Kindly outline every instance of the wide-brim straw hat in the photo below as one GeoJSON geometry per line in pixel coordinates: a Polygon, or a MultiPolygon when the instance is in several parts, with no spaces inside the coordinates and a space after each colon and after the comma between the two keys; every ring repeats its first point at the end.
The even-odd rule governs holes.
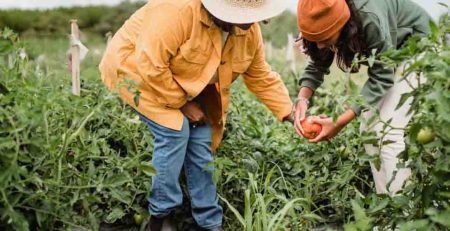
{"type": "Polygon", "coordinates": [[[287,9],[288,4],[288,0],[201,0],[205,8],[213,15],[217,18],[223,21],[236,24],[245,24],[259,22],[276,16],[280,14],[287,9]]]}

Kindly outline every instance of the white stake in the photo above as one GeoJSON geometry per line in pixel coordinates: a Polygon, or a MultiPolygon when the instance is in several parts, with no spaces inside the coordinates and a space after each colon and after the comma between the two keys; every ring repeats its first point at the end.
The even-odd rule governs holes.
{"type": "Polygon", "coordinates": [[[75,95],[80,96],[80,47],[76,44],[73,43],[74,40],[79,40],[80,38],[80,34],[76,19],[73,19],[70,21],[71,25],[71,61],[72,67],[71,65],[72,79],[72,93],[75,95]]]}
{"type": "Polygon", "coordinates": [[[295,64],[296,62],[294,50],[295,44],[295,39],[293,35],[294,34],[289,33],[288,36],[288,41],[286,49],[286,59],[288,63],[289,66],[290,64],[290,69],[294,72],[296,72],[296,68],[295,64]]]}
{"type": "Polygon", "coordinates": [[[267,43],[266,41],[266,56],[268,60],[272,60],[273,56],[273,47],[272,42],[268,41],[267,43]]]}
{"type": "Polygon", "coordinates": [[[107,46],[110,42],[112,38],[113,34],[110,30],[110,32],[107,32],[105,36],[106,36],[107,42],[107,46]]]}

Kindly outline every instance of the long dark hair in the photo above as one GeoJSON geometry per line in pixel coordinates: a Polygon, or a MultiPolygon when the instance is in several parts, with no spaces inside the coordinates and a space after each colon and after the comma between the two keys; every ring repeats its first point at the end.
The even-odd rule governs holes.
{"type": "Polygon", "coordinates": [[[318,64],[327,65],[327,61],[332,60],[336,54],[337,66],[342,70],[347,72],[350,68],[350,73],[355,73],[359,71],[360,65],[352,65],[355,55],[363,56],[367,54],[367,48],[364,36],[361,19],[352,0],[345,0],[350,10],[350,18],[343,28],[336,45],[337,53],[334,52],[328,48],[323,49],[319,49],[315,42],[311,42],[301,37],[304,53],[307,55],[318,64]]]}

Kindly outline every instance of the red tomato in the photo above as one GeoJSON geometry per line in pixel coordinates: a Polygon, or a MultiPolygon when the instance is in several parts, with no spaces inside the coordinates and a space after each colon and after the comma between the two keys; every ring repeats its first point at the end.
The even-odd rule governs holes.
{"type": "Polygon", "coordinates": [[[316,137],[321,132],[322,128],[322,126],[321,125],[316,123],[312,123],[310,119],[308,118],[307,118],[301,122],[301,126],[302,126],[304,132],[303,136],[308,139],[312,139],[316,137]]]}

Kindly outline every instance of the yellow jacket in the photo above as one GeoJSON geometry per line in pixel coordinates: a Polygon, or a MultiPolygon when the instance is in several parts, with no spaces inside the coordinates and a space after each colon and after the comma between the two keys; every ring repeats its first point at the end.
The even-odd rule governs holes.
{"type": "Polygon", "coordinates": [[[194,98],[202,92],[207,95],[206,100],[207,113],[213,133],[213,139],[212,150],[216,149],[222,139],[229,101],[231,84],[239,75],[243,75],[246,86],[281,120],[291,112],[292,103],[289,97],[288,92],[279,75],[271,70],[270,66],[265,62],[263,41],[259,25],[256,23],[247,31],[235,27],[229,36],[226,44],[222,52],[222,32],[209,17],[200,0],[152,0],[132,15],[114,36],[110,42],[100,64],[101,78],[109,89],[118,89],[122,99],[142,114],[160,125],[176,130],[180,130],[183,122],[183,115],[179,109],[189,100],[194,98]],[[212,85],[207,85],[217,70],[219,77],[219,83],[212,85]],[[140,92],[139,104],[135,104],[136,89],[140,92]],[[130,87],[131,81],[135,87],[130,87]]]}

